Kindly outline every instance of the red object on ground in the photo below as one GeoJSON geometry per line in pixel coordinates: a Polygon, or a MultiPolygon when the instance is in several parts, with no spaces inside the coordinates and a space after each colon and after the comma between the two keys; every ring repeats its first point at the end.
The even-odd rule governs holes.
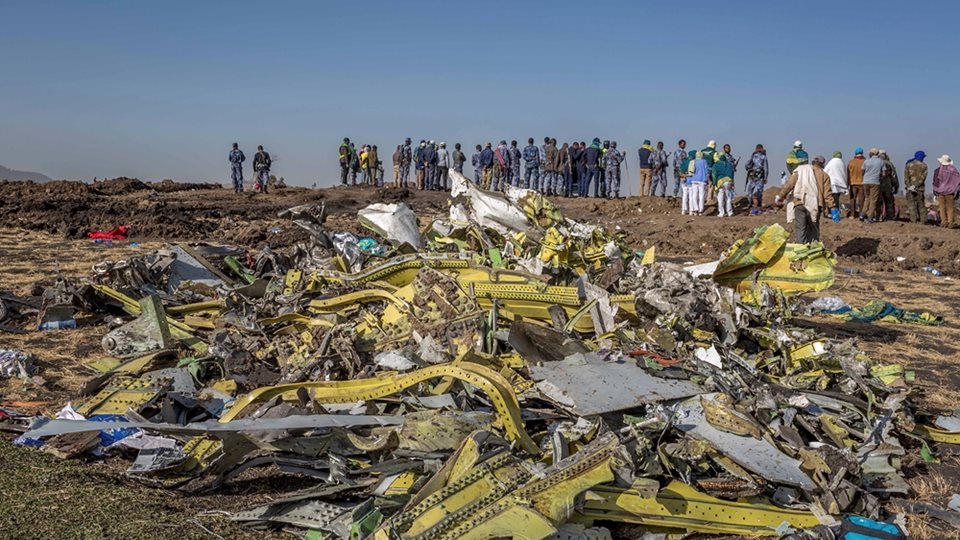
{"type": "Polygon", "coordinates": [[[87,236],[92,239],[126,240],[127,236],[127,226],[121,225],[107,232],[99,231],[90,232],[87,236]]]}

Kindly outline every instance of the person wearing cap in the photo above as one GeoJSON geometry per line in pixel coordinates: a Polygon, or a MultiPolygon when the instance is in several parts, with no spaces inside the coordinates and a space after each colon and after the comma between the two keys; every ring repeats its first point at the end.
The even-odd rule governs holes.
{"type": "Polygon", "coordinates": [[[879,156],[879,151],[876,147],[869,150],[869,157],[862,163],[863,172],[864,207],[863,212],[864,216],[863,221],[866,223],[875,223],[879,217],[880,201],[880,177],[884,166],[884,162],[879,156]]]}
{"type": "Polygon", "coordinates": [[[481,152],[479,161],[481,172],[481,189],[489,190],[491,186],[495,161],[495,154],[492,148],[492,143],[487,142],[481,152]]]}
{"type": "Polygon", "coordinates": [[[823,169],[825,162],[824,156],[816,156],[811,164],[799,164],[776,198],[775,203],[778,207],[783,206],[783,200],[792,194],[794,198],[792,215],[788,213],[787,220],[795,222],[795,237],[797,242],[806,244],[820,239],[820,213],[829,211],[834,222],[840,223],[840,211],[835,207],[830,178],[823,169]]]}
{"type": "Polygon", "coordinates": [[[879,156],[884,162],[884,166],[881,172],[880,195],[880,219],[883,221],[895,220],[897,217],[897,208],[895,202],[895,195],[899,188],[899,179],[896,169],[885,150],[881,149],[879,156]]]}
{"type": "Polygon", "coordinates": [[[835,151],[831,159],[824,168],[824,172],[830,177],[831,184],[831,188],[834,198],[834,206],[839,212],[840,196],[848,192],[847,177],[847,168],[842,158],[842,153],[839,151],[835,151]]]}
{"type": "Polygon", "coordinates": [[[466,160],[466,156],[461,150],[461,143],[455,143],[454,150],[452,154],[452,158],[453,166],[454,170],[462,175],[463,173],[463,168],[466,160]]]}
{"type": "Polygon", "coordinates": [[[719,217],[731,217],[733,214],[734,182],[733,177],[734,171],[733,166],[728,160],[726,153],[717,153],[717,160],[714,164],[711,171],[713,180],[713,184],[712,188],[716,190],[716,197],[719,217]]]}
{"type": "Polygon", "coordinates": [[[850,209],[847,217],[864,219],[863,208],[864,204],[863,173],[864,151],[862,147],[855,148],[855,154],[848,164],[847,168],[848,178],[848,184],[850,191],[850,209]]]}
{"type": "Polygon", "coordinates": [[[528,145],[522,150],[522,157],[525,163],[525,173],[524,188],[537,191],[539,186],[540,150],[534,145],[534,140],[531,136],[528,140],[528,145]]]}
{"type": "Polygon", "coordinates": [[[269,154],[264,149],[262,145],[258,145],[258,150],[254,157],[253,164],[255,175],[254,192],[258,192],[267,193],[270,171],[272,164],[272,160],[269,154]]]}
{"type": "Polygon", "coordinates": [[[599,188],[596,187],[599,183],[599,170],[600,160],[602,156],[602,148],[599,138],[594,138],[590,145],[584,150],[584,164],[583,175],[579,187],[579,196],[585,198],[589,196],[589,188],[595,177],[598,181],[595,185],[595,195],[599,192],[599,188]]]}
{"type": "Polygon", "coordinates": [[[687,159],[686,142],[683,138],[678,141],[678,148],[673,153],[673,170],[675,183],[674,186],[673,196],[675,199],[679,195],[682,183],[686,175],[686,167],[684,163],[687,159]]]}
{"type": "Polygon", "coordinates": [[[519,185],[521,178],[520,170],[522,158],[522,153],[518,147],[518,143],[516,140],[512,140],[508,152],[510,160],[510,184],[515,187],[519,187],[519,185]]]}
{"type": "Polygon", "coordinates": [[[607,194],[609,199],[619,198],[620,180],[620,167],[623,157],[621,153],[617,150],[617,144],[614,140],[607,151],[603,155],[603,160],[608,188],[607,194]]]}
{"type": "Polygon", "coordinates": [[[932,187],[938,201],[938,208],[940,215],[941,226],[949,228],[953,227],[954,217],[954,207],[956,195],[960,187],[960,174],[949,155],[945,154],[938,159],[940,166],[934,171],[932,187]]]}
{"type": "Polygon", "coordinates": [[[654,150],[649,139],[643,141],[642,145],[638,151],[639,163],[639,195],[645,197],[650,196],[652,191],[651,189],[653,170],[652,156],[654,150]]]}
{"type": "Polygon", "coordinates": [[[910,215],[911,222],[916,223],[923,223],[926,214],[925,201],[925,184],[928,173],[928,168],[924,161],[926,154],[922,151],[917,151],[912,159],[907,161],[904,169],[905,194],[910,215]]]}
{"type": "Polygon", "coordinates": [[[406,138],[401,150],[400,173],[400,181],[404,187],[408,187],[408,183],[410,168],[413,158],[410,138],[406,138]]]}
{"type": "Polygon", "coordinates": [[[344,137],[339,148],[338,157],[340,168],[340,181],[341,185],[346,185],[350,162],[350,138],[344,137]]]}
{"type": "Polygon", "coordinates": [[[448,189],[449,181],[448,175],[450,166],[450,157],[445,142],[440,142],[437,154],[437,170],[435,182],[433,188],[436,191],[445,191],[448,189]]]}
{"type": "Polygon", "coordinates": [[[803,143],[798,139],[794,144],[793,149],[788,154],[786,160],[786,164],[788,172],[791,176],[798,166],[809,162],[809,157],[807,153],[803,148],[803,143]]]}
{"type": "Polygon", "coordinates": [[[651,154],[650,161],[652,168],[652,179],[650,195],[655,197],[659,186],[661,197],[666,197],[667,185],[667,179],[666,170],[668,166],[669,155],[664,149],[664,142],[658,141],[656,148],[651,154]]]}
{"type": "Polygon", "coordinates": [[[763,191],[767,182],[769,173],[769,165],[765,149],[762,144],[757,144],[755,150],[746,166],[747,173],[746,194],[751,204],[750,215],[759,215],[762,210],[762,205],[763,191]]]}
{"type": "Polygon", "coordinates": [[[232,144],[232,148],[228,155],[228,160],[231,165],[231,179],[234,190],[238,193],[243,192],[243,175],[242,164],[245,160],[245,156],[238,146],[236,142],[232,144]]]}

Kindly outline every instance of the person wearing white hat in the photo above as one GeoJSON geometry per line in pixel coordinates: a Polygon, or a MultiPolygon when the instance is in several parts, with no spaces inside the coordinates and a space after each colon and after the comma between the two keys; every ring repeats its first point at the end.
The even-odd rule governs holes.
{"type": "Polygon", "coordinates": [[[793,173],[799,165],[807,164],[809,161],[809,156],[803,148],[802,140],[796,140],[791,151],[787,156],[786,161],[786,166],[789,174],[792,175],[793,173]]]}
{"type": "Polygon", "coordinates": [[[932,187],[938,201],[938,209],[940,214],[941,226],[949,228],[953,227],[954,217],[954,205],[957,192],[960,191],[960,174],[949,155],[945,154],[938,159],[940,165],[934,173],[932,187]]]}
{"type": "MultiPolygon", "coordinates": [[[[717,153],[716,148],[717,144],[715,140],[710,140],[702,151],[703,157],[707,162],[710,173],[710,181],[709,185],[715,185],[716,180],[713,176],[712,169],[717,160],[717,153]]],[[[704,203],[713,203],[716,199],[716,195],[713,189],[707,189],[705,192],[705,196],[704,203]]]]}

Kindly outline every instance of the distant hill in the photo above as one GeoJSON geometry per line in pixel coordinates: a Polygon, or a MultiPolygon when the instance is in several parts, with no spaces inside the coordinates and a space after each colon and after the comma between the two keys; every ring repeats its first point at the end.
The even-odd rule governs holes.
{"type": "Polygon", "coordinates": [[[0,180],[16,180],[33,181],[39,183],[50,182],[52,179],[43,174],[34,172],[20,171],[14,170],[0,165],[0,180]]]}

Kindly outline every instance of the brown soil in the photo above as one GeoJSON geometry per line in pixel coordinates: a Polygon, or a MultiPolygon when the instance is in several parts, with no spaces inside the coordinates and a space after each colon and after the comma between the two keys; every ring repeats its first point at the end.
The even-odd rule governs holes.
{"type": "MultiPolygon", "coordinates": [[[[91,185],[74,182],[32,183],[0,181],[0,289],[28,295],[38,281],[49,279],[57,270],[74,277],[86,276],[94,263],[148,253],[169,241],[199,241],[234,244],[250,248],[291,245],[306,236],[276,213],[292,206],[313,202],[326,204],[329,229],[359,231],[355,211],[373,202],[404,200],[421,216],[421,222],[447,211],[447,194],[349,188],[277,190],[267,195],[236,194],[219,186],[140,182],[134,179],[120,179],[91,185]],[[87,231],[113,228],[123,223],[132,227],[129,241],[97,245],[84,238],[87,231]]],[[[836,284],[822,295],[835,295],[856,306],[878,297],[910,310],[927,310],[943,315],[948,323],[941,327],[881,324],[852,324],[821,317],[804,319],[800,322],[833,337],[854,339],[865,352],[881,360],[901,363],[917,371],[916,404],[932,411],[952,411],[960,399],[960,326],[960,301],[954,276],[960,274],[960,231],[896,222],[867,225],[850,219],[837,224],[828,221],[822,224],[824,244],[837,253],[838,268],[855,269],[856,273],[837,272],[836,284]],[[938,278],[920,269],[930,264],[948,275],[938,278]]],[[[135,516],[141,524],[155,521],[161,525],[144,527],[152,537],[202,537],[208,535],[195,522],[198,513],[212,509],[239,509],[268,492],[245,483],[214,498],[185,496],[112,481],[121,476],[119,464],[85,474],[76,464],[54,461],[41,454],[0,444],[0,506],[7,509],[8,521],[0,520],[0,531],[43,518],[20,504],[11,518],[10,508],[16,492],[41,489],[33,478],[55,478],[56,488],[24,498],[34,506],[61,504],[64,513],[100,496],[114,502],[116,489],[143,510],[135,516]]],[[[786,225],[783,212],[770,211],[760,216],[739,215],[731,218],[681,216],[678,200],[630,198],[616,201],[561,199],[556,201],[567,216],[622,230],[629,245],[637,250],[656,246],[659,259],[700,262],[715,259],[736,240],[749,236],[755,227],[776,222],[786,225]]],[[[44,384],[37,386],[9,380],[0,382],[0,405],[21,401],[46,401],[27,410],[51,415],[70,399],[90,374],[81,363],[101,356],[100,340],[107,327],[98,317],[80,318],[78,330],[13,335],[0,332],[0,348],[20,348],[36,354],[44,384]]],[[[941,446],[943,464],[911,467],[908,480],[919,499],[944,504],[960,478],[956,449],[941,446]]],[[[919,538],[956,538],[955,532],[935,522],[911,516],[911,530],[919,538]]],[[[80,532],[63,537],[123,537],[127,529],[95,529],[81,517],[63,524],[80,532]]],[[[219,534],[248,537],[226,521],[201,516],[199,523],[219,534]]],[[[112,502],[111,512],[122,512],[125,507],[112,502]]]]}

